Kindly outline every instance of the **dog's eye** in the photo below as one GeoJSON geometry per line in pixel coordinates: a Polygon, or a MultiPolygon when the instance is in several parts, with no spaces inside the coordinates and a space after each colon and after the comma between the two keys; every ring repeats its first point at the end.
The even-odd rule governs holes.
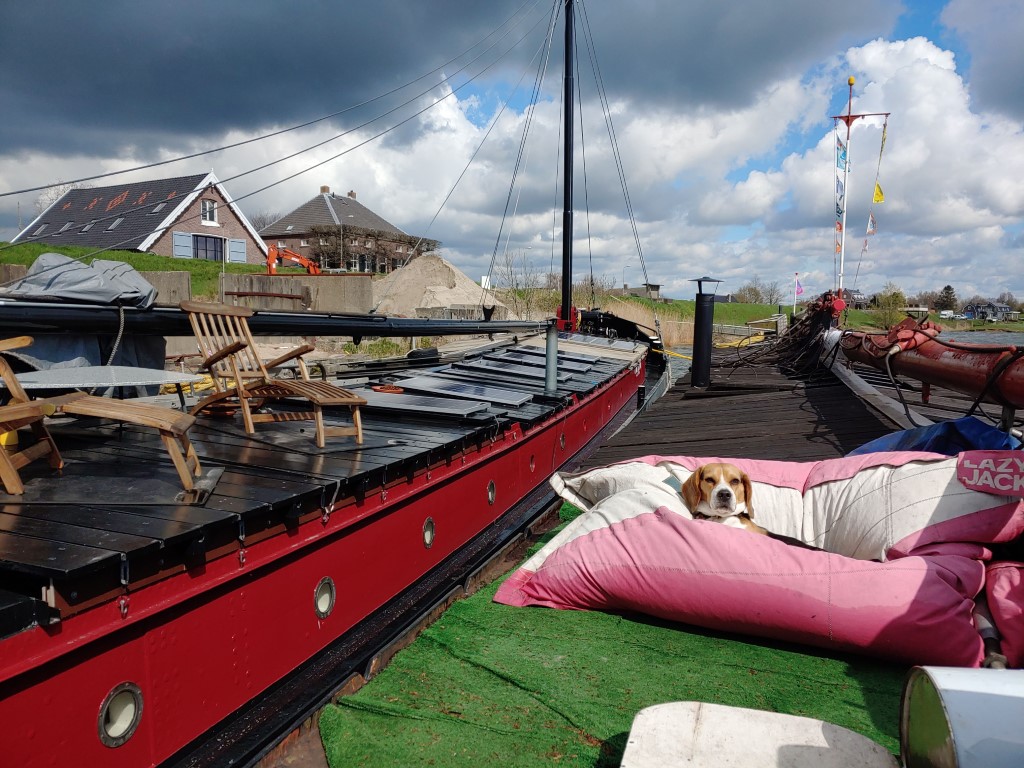
{"type": "Polygon", "coordinates": [[[732,486],[736,486],[740,484],[740,483],[739,479],[734,478],[729,481],[732,486]]]}

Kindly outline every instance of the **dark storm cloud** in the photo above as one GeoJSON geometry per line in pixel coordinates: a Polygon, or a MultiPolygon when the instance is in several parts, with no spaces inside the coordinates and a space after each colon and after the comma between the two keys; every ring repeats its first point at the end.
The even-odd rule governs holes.
{"type": "MultiPolygon", "coordinates": [[[[433,0],[423,3],[394,0],[348,3],[308,0],[293,2],[169,2],[46,0],[36,3],[8,3],[0,36],[0,68],[5,74],[0,96],[5,118],[0,124],[0,143],[6,153],[40,149],[58,154],[85,153],[109,154],[114,147],[134,146],[144,156],[159,148],[178,150],[189,140],[212,140],[231,128],[252,131],[301,122],[371,98],[427,72],[478,41],[523,5],[519,0],[433,0]]],[[[786,71],[798,71],[841,46],[888,30],[898,9],[883,0],[866,0],[856,14],[846,14],[841,5],[813,0],[781,0],[777,2],[680,3],[635,0],[629,4],[593,2],[577,17],[591,24],[607,89],[618,98],[625,94],[638,107],[746,104],[762,84],[786,71]]],[[[489,76],[503,80],[529,58],[533,43],[507,64],[494,69],[489,76]]],[[[529,11],[529,23],[544,19],[552,3],[544,0],[529,11]]]]}

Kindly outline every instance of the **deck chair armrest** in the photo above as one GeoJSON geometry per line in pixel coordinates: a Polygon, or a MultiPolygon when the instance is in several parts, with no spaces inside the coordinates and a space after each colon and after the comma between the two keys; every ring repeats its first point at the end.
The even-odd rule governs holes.
{"type": "Polygon", "coordinates": [[[265,363],[266,369],[272,369],[288,361],[292,360],[315,350],[315,346],[306,344],[298,347],[278,357],[271,361],[265,363]]]}
{"type": "Polygon", "coordinates": [[[202,367],[208,369],[213,367],[216,363],[225,358],[237,353],[248,346],[247,342],[239,340],[227,345],[203,360],[202,367]]]}
{"type": "Polygon", "coordinates": [[[33,342],[32,337],[26,336],[19,336],[21,337],[16,337],[0,340],[0,352],[3,352],[30,346],[33,342]]]}

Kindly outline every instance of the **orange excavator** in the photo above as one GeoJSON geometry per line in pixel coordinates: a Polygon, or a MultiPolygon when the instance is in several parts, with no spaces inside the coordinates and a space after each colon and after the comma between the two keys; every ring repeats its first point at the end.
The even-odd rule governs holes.
{"type": "Polygon", "coordinates": [[[320,266],[314,261],[296,252],[286,248],[269,245],[268,249],[267,262],[268,274],[273,275],[277,274],[277,266],[279,259],[282,263],[287,262],[291,262],[298,266],[305,268],[307,273],[313,275],[318,275],[322,273],[320,266]]]}

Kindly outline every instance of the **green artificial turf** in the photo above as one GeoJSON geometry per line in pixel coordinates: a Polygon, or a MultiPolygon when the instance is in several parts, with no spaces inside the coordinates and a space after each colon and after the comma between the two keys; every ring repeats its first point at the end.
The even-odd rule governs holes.
{"type": "Polygon", "coordinates": [[[634,616],[505,606],[492,602],[498,582],[453,606],[365,687],[324,710],[319,726],[331,768],[355,766],[619,766],[634,715],[644,707],[669,701],[696,700],[819,718],[858,731],[898,754],[898,708],[905,668],[863,658],[826,656],[807,648],[733,637],[634,616]]]}

